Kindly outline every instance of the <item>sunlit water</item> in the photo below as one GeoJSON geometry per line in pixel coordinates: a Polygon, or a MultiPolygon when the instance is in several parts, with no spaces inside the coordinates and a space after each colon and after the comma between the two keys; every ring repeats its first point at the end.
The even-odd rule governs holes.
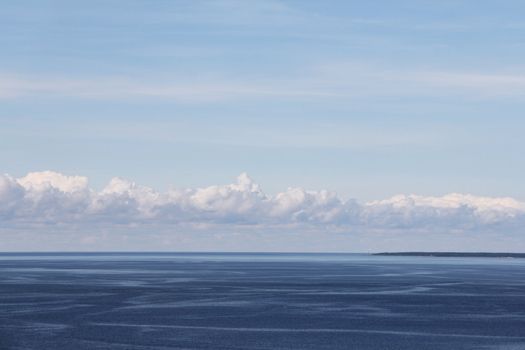
{"type": "Polygon", "coordinates": [[[511,349],[525,349],[525,259],[395,257],[343,254],[0,254],[0,349],[70,350],[77,349],[409,349],[511,349]]]}

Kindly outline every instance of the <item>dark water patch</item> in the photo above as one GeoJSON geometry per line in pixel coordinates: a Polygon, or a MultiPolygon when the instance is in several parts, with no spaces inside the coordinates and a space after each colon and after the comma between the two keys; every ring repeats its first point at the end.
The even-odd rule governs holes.
{"type": "Polygon", "coordinates": [[[524,349],[525,340],[525,260],[493,263],[479,258],[456,261],[411,257],[378,257],[362,255],[276,255],[222,254],[141,254],[119,254],[112,255],[18,255],[0,256],[0,349],[68,350],[73,349],[401,349],[524,349]]]}

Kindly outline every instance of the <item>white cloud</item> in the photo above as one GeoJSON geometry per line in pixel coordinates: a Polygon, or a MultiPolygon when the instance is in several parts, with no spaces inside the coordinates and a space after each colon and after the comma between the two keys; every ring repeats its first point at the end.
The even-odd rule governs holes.
{"type": "Polygon", "coordinates": [[[516,223],[516,220],[523,220],[525,216],[525,203],[509,198],[502,198],[482,197],[465,194],[452,193],[441,197],[428,197],[413,195],[399,195],[388,199],[369,202],[365,204],[363,211],[369,221],[376,225],[381,224],[390,226],[409,227],[444,227],[464,229],[485,226],[516,223]]]}
{"type": "Polygon", "coordinates": [[[42,172],[33,172],[28,174],[24,177],[17,179],[17,182],[24,188],[33,192],[44,192],[50,190],[57,190],[62,192],[69,193],[88,190],[88,180],[86,177],[78,176],[66,176],[62,174],[50,171],[46,171],[42,172]]]}
{"type": "Polygon", "coordinates": [[[344,201],[334,193],[326,191],[309,191],[299,188],[290,188],[274,195],[268,195],[246,174],[241,174],[234,183],[194,189],[173,189],[163,193],[121,178],[113,178],[105,188],[98,192],[88,187],[88,178],[80,176],[67,176],[56,172],[46,171],[32,173],[17,179],[7,175],[0,176],[0,220],[3,227],[16,227],[20,225],[67,225],[71,226],[101,224],[108,226],[117,225],[161,225],[168,226],[176,224],[189,225],[193,227],[214,225],[224,227],[237,226],[267,228],[299,226],[339,231],[368,230],[431,230],[458,231],[516,228],[525,222],[525,203],[511,198],[480,197],[466,194],[451,194],[440,197],[428,197],[413,195],[400,195],[387,199],[361,204],[352,200],[344,201]]]}

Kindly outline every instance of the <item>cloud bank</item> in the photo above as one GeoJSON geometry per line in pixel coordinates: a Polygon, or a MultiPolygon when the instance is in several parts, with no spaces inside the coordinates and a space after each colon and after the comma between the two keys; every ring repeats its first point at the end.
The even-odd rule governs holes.
{"type": "Polygon", "coordinates": [[[292,227],[313,228],[317,230],[352,231],[435,231],[448,232],[508,231],[519,232],[525,223],[525,203],[512,198],[481,197],[468,194],[451,194],[440,197],[429,197],[413,195],[400,195],[387,199],[361,203],[354,200],[343,200],[335,193],[323,190],[309,191],[299,188],[290,188],[274,195],[265,194],[261,189],[247,174],[243,173],[231,184],[192,189],[173,189],[163,192],[120,178],[113,178],[100,192],[90,188],[88,178],[81,176],[68,176],[52,171],[30,173],[20,179],[0,174],[0,227],[8,229],[24,226],[77,226],[103,225],[107,227],[135,227],[143,225],[162,225],[166,227],[181,225],[188,227],[227,227],[288,228],[292,227]]]}

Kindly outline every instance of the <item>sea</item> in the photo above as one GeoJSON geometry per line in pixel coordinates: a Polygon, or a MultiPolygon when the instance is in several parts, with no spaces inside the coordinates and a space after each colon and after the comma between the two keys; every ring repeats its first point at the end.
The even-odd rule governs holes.
{"type": "Polygon", "coordinates": [[[525,349],[525,259],[456,257],[450,258],[426,257],[379,256],[363,254],[176,253],[0,253],[0,350],[88,350],[249,349],[327,349],[386,350],[525,349]]]}

